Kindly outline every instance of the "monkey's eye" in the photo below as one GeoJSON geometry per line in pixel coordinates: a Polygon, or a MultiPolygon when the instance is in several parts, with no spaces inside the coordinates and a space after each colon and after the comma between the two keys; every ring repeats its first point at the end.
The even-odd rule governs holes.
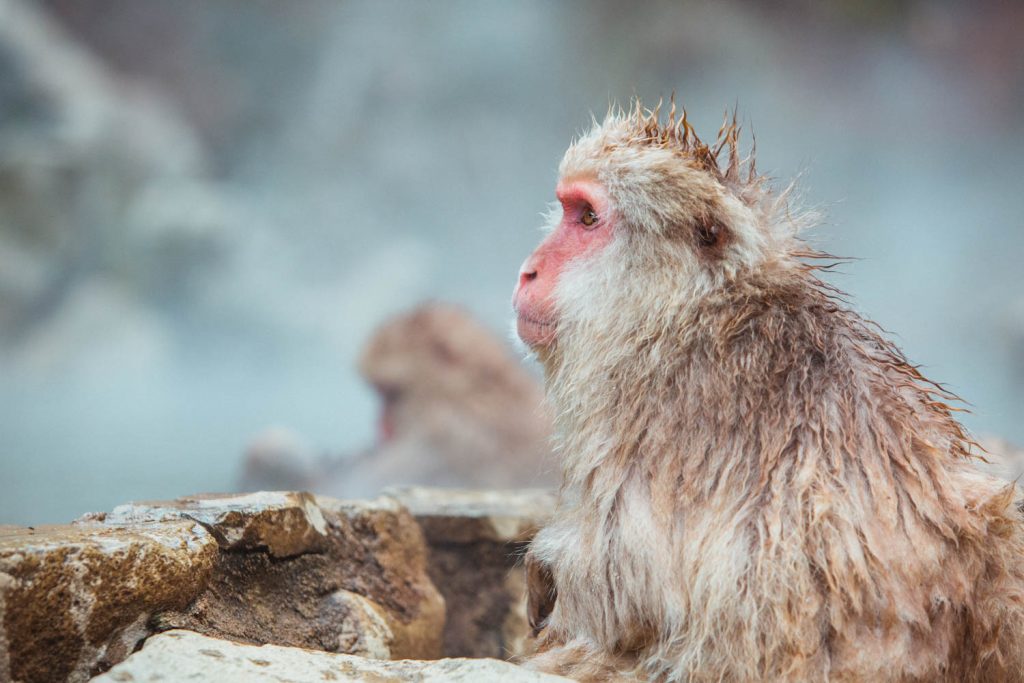
{"type": "Polygon", "coordinates": [[[383,383],[377,383],[376,387],[381,397],[385,403],[390,404],[395,403],[400,396],[400,390],[398,387],[383,383]]]}
{"type": "Polygon", "coordinates": [[[598,221],[598,217],[595,211],[591,207],[587,206],[582,213],[580,220],[583,225],[591,229],[598,221]]]}

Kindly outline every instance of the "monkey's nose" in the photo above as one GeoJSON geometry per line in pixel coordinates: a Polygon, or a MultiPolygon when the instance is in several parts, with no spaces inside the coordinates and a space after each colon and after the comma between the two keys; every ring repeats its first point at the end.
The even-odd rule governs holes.
{"type": "Polygon", "coordinates": [[[536,279],[538,273],[535,268],[525,267],[520,271],[519,280],[519,287],[521,288],[530,282],[536,279]]]}

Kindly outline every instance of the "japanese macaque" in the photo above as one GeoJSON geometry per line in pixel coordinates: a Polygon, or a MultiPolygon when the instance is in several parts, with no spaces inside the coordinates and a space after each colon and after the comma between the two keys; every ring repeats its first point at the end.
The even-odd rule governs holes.
{"type": "Polygon", "coordinates": [[[358,363],[361,374],[375,389],[381,401],[376,444],[361,453],[345,457],[318,456],[295,435],[281,429],[267,430],[250,444],[244,459],[243,489],[301,489],[346,498],[370,497],[393,485],[414,485],[481,488],[555,488],[557,473],[550,446],[551,423],[543,404],[543,391],[537,379],[527,372],[502,339],[455,306],[429,302],[383,323],[367,341],[358,363]]]}
{"type": "Polygon", "coordinates": [[[980,472],[971,463],[973,443],[952,414],[952,395],[920,374],[876,326],[848,308],[838,291],[818,278],[825,256],[810,249],[797,234],[807,219],[787,208],[787,192],[776,194],[739,151],[735,115],[712,147],[702,142],[674,106],[666,121],[638,105],[629,112],[614,111],[571,146],[562,161],[549,234],[523,265],[514,297],[518,332],[544,366],[563,477],[556,513],[534,540],[527,558],[529,609],[540,642],[528,665],[583,680],[714,681],[1024,681],[1024,535],[1014,486],[980,472]]]}
{"type": "Polygon", "coordinates": [[[337,486],[344,495],[369,495],[386,486],[403,484],[503,488],[555,486],[557,471],[549,446],[551,426],[543,405],[543,392],[539,382],[522,367],[505,343],[457,307],[432,302],[388,321],[377,330],[364,349],[358,365],[364,378],[375,387],[381,399],[377,446],[364,456],[346,465],[337,486]]]}
{"type": "Polygon", "coordinates": [[[277,490],[301,490],[308,489],[317,481],[318,463],[312,454],[312,450],[298,434],[284,427],[274,426],[266,429],[255,436],[246,447],[242,462],[242,473],[239,483],[239,490],[244,491],[277,490]]]}

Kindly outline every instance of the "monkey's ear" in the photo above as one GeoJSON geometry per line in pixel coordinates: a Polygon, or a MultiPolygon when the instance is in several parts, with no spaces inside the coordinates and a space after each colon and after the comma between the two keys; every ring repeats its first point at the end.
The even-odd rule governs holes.
{"type": "Polygon", "coordinates": [[[712,216],[708,215],[703,215],[698,217],[697,221],[694,227],[694,237],[696,245],[699,249],[709,251],[714,251],[719,249],[725,240],[726,236],[726,230],[723,224],[712,216]]]}
{"type": "Polygon", "coordinates": [[[716,221],[710,218],[701,218],[697,223],[696,229],[694,231],[696,238],[698,247],[708,249],[718,244],[719,237],[723,227],[716,221]]]}

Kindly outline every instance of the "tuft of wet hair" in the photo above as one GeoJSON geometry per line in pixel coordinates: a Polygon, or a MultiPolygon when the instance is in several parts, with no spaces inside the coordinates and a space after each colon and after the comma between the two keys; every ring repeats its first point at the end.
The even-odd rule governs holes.
{"type": "Polygon", "coordinates": [[[738,106],[734,106],[731,113],[726,110],[714,144],[704,142],[689,121],[686,108],[678,105],[673,93],[666,118],[662,117],[663,100],[653,108],[646,108],[639,99],[634,99],[627,111],[614,107],[609,110],[607,119],[616,120],[625,126],[626,142],[631,145],[656,147],[675,151],[691,160],[696,166],[709,173],[749,204],[755,203],[764,197],[767,178],[758,174],[756,166],[756,139],[751,135],[751,147],[747,156],[741,156],[740,144],[742,128],[738,115],[738,106]]]}

